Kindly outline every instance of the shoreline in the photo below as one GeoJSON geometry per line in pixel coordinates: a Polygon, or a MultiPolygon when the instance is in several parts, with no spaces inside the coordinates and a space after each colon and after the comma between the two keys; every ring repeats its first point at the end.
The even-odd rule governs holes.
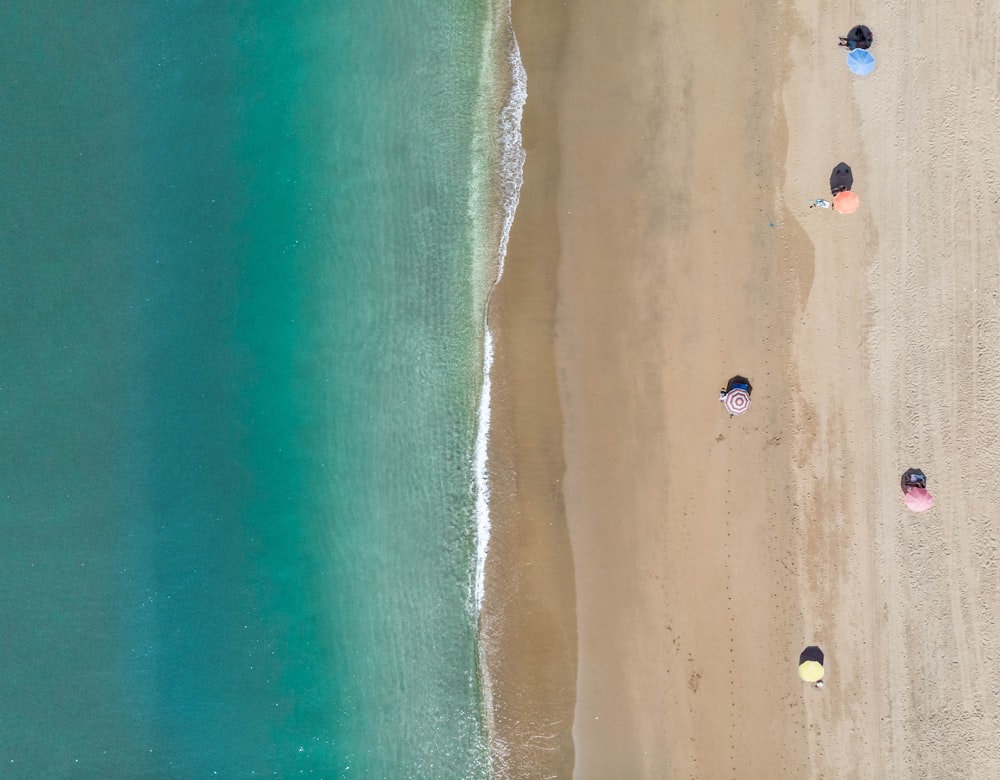
{"type": "Polygon", "coordinates": [[[573,767],[572,720],[576,665],[576,636],[572,560],[559,488],[563,470],[559,404],[553,345],[558,244],[551,228],[554,204],[551,180],[557,176],[558,156],[553,147],[552,114],[548,109],[554,94],[561,30],[558,18],[514,3],[511,10],[514,33],[529,83],[521,120],[521,141],[525,155],[522,185],[499,280],[490,296],[487,317],[494,348],[488,469],[490,492],[490,549],[485,565],[485,594],[479,616],[480,642],[487,678],[487,728],[494,773],[497,778],[570,776],[573,767]]]}
{"type": "MultiPolygon", "coordinates": [[[[507,34],[500,37],[505,41],[504,57],[498,59],[509,64],[506,99],[500,110],[501,121],[499,167],[500,196],[496,202],[500,215],[499,226],[500,236],[488,267],[493,271],[483,303],[483,377],[478,408],[473,467],[473,483],[475,487],[476,557],[472,594],[474,611],[477,621],[485,596],[486,567],[491,530],[490,517],[489,442],[492,407],[491,376],[494,359],[494,350],[489,314],[495,290],[502,280],[510,237],[523,183],[524,153],[521,130],[523,109],[526,101],[526,76],[511,16],[510,0],[501,0],[501,4],[506,3],[506,20],[500,24],[507,34]]],[[[494,76],[493,68],[488,68],[484,79],[492,87],[494,76]]],[[[496,20],[492,20],[490,41],[494,38],[496,20]]]]}

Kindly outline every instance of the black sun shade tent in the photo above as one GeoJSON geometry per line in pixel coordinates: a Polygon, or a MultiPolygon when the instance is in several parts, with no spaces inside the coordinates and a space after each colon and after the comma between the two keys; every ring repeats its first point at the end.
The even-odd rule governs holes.
{"type": "Polygon", "coordinates": [[[845,162],[840,162],[833,170],[829,180],[831,192],[834,195],[846,190],[851,190],[853,183],[853,174],[850,166],[845,162]]]}
{"type": "Polygon", "coordinates": [[[873,35],[870,29],[864,25],[857,25],[849,31],[846,37],[848,48],[853,49],[857,48],[866,50],[873,44],[873,35]]]}

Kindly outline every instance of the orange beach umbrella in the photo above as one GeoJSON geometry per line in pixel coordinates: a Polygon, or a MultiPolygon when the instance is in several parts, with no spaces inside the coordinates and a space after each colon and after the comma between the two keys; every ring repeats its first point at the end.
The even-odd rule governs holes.
{"type": "Polygon", "coordinates": [[[857,195],[852,190],[844,190],[837,194],[833,200],[833,209],[842,214],[850,214],[855,212],[860,206],[860,201],[857,195]]]}

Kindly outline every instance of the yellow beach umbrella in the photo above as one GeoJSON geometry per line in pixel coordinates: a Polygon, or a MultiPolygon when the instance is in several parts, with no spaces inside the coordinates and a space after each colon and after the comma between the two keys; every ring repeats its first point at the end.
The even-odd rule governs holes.
{"type": "Polygon", "coordinates": [[[818,646],[809,646],[804,649],[800,655],[799,662],[799,674],[801,679],[810,683],[814,683],[822,679],[824,675],[824,669],[823,665],[824,657],[823,651],[818,646]]]}
{"type": "Polygon", "coordinates": [[[802,680],[813,683],[823,678],[824,673],[823,665],[816,661],[809,660],[799,665],[799,673],[802,680]]]}

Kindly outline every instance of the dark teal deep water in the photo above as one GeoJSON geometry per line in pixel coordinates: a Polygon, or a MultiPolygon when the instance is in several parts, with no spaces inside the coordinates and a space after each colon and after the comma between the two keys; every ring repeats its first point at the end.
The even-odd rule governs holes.
{"type": "Polygon", "coordinates": [[[469,215],[482,162],[473,155],[489,7],[469,0],[86,3],[39,0],[0,7],[0,324],[0,568],[0,775],[31,777],[244,777],[474,778],[487,776],[469,589],[475,539],[470,470],[482,369],[482,290],[473,258],[482,247],[469,215]]]}

